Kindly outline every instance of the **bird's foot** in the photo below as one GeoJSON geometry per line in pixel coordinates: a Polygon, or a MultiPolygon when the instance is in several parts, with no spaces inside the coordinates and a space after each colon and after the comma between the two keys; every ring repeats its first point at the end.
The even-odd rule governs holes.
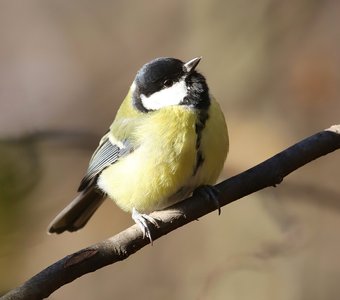
{"type": "Polygon", "coordinates": [[[195,196],[202,196],[209,200],[212,200],[215,204],[217,208],[219,216],[221,213],[221,209],[220,204],[218,198],[220,192],[216,186],[208,185],[202,185],[195,189],[194,193],[192,194],[195,196]]]}
{"type": "Polygon", "coordinates": [[[154,226],[159,227],[158,223],[157,223],[156,219],[146,214],[139,213],[135,208],[133,208],[132,213],[132,218],[135,222],[140,228],[141,229],[143,234],[143,238],[147,237],[150,241],[151,244],[153,244],[153,241],[151,235],[150,229],[147,222],[149,222],[153,224],[154,226]]]}

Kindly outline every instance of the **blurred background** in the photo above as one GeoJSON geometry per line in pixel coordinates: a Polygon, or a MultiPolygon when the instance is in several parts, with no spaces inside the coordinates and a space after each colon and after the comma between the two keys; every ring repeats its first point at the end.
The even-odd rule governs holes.
{"type": "MultiPolygon", "coordinates": [[[[76,233],[50,236],[46,234],[47,224],[72,199],[100,137],[108,128],[138,69],[149,60],[161,56],[170,56],[186,60],[203,55],[199,69],[207,78],[212,92],[220,102],[228,120],[231,144],[230,153],[221,180],[243,171],[302,139],[340,121],[340,2],[304,0],[286,1],[266,0],[130,1],[2,0],[0,7],[0,294],[20,284],[47,266],[70,253],[107,238],[133,224],[129,214],[124,213],[108,200],[83,230],[76,233]]],[[[340,236],[338,230],[340,223],[340,153],[333,153],[306,166],[292,174],[278,187],[264,190],[223,208],[221,217],[214,213],[182,228],[146,247],[125,261],[82,277],[52,294],[49,299],[162,299],[338,299],[340,291],[340,236]]]]}

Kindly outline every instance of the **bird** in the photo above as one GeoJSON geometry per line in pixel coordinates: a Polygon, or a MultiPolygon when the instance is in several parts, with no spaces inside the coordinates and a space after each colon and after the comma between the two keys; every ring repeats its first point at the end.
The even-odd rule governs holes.
{"type": "Polygon", "coordinates": [[[48,227],[48,233],[61,233],[65,231],[73,232],[83,228],[95,212],[107,197],[113,200],[122,210],[131,213],[132,218],[142,231],[143,238],[148,237],[152,244],[150,225],[157,226],[157,220],[150,216],[151,212],[161,210],[183,200],[194,192],[200,190],[213,198],[216,191],[213,187],[224,165],[229,149],[228,131],[224,115],[217,101],[210,93],[206,79],[196,68],[203,57],[196,57],[186,62],[172,57],[159,57],[145,64],[139,70],[108,131],[101,139],[91,158],[85,175],[79,185],[77,197],[56,216],[48,227]]]}

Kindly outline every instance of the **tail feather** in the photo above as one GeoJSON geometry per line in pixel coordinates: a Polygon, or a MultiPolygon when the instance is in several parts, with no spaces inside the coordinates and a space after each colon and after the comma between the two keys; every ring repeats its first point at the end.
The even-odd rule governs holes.
{"type": "Polygon", "coordinates": [[[65,231],[69,231],[71,232],[76,231],[84,227],[89,220],[105,199],[105,197],[100,191],[93,187],[92,187],[82,192],[67,206],[55,217],[48,227],[48,233],[55,233],[59,234],[65,231]]]}

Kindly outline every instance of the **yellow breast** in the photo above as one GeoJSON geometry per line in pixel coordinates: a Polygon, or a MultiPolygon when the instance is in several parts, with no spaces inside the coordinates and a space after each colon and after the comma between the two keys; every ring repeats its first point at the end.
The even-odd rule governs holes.
{"type": "Polygon", "coordinates": [[[163,109],[155,113],[150,113],[136,129],[134,132],[134,139],[139,146],[135,151],[124,157],[114,164],[103,171],[98,180],[99,187],[103,190],[125,211],[131,211],[134,206],[139,212],[148,213],[168,206],[168,198],[174,194],[190,180],[196,163],[196,134],[195,130],[196,118],[196,114],[191,110],[185,107],[173,106],[163,109]]]}

